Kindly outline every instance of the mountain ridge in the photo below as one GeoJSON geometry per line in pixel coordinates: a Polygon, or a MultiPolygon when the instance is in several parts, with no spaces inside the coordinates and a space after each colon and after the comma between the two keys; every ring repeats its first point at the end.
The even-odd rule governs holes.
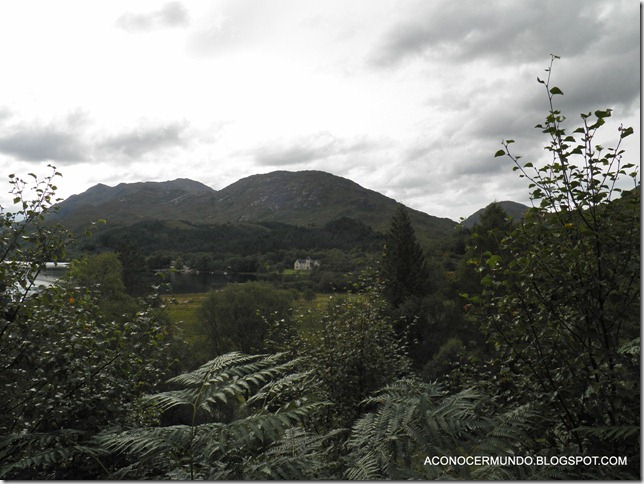
{"type": "MultiPolygon", "coordinates": [[[[256,174],[245,177],[219,190],[215,190],[200,182],[185,178],[159,182],[120,183],[112,188],[100,183],[59,203],[55,219],[72,230],[77,230],[99,219],[105,219],[109,227],[127,226],[145,220],[184,221],[195,224],[253,223],[276,222],[299,226],[315,227],[346,217],[358,220],[381,232],[386,232],[395,211],[400,202],[362,186],[347,178],[316,170],[294,171],[279,170],[264,174],[256,174]]],[[[438,217],[407,207],[410,218],[420,238],[427,240],[436,239],[449,235],[458,223],[450,219],[438,217]]]]}
{"type": "MultiPolygon", "coordinates": [[[[198,199],[216,194],[215,190],[200,182],[184,178],[160,182],[150,182],[120,183],[112,187],[100,183],[79,194],[73,195],[58,204],[57,209],[56,219],[71,229],[77,229],[99,219],[111,220],[116,224],[123,225],[146,219],[155,219],[154,215],[165,205],[171,204],[176,206],[183,204],[190,199],[198,199]]],[[[173,212],[168,218],[173,218],[182,214],[173,212]]]]}
{"type": "Polygon", "coordinates": [[[76,200],[82,203],[91,203],[95,205],[105,202],[118,196],[125,195],[132,193],[138,189],[161,189],[166,191],[183,190],[189,189],[192,193],[205,192],[211,192],[216,193],[215,190],[200,182],[184,178],[159,182],[152,182],[152,181],[128,183],[122,182],[113,187],[100,183],[91,187],[81,194],[76,194],[69,197],[64,201],[65,206],[75,205],[76,200]]]}

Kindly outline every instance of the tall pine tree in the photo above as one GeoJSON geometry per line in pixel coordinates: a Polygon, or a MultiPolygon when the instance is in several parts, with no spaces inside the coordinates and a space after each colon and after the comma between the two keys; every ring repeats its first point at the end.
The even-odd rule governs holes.
{"type": "Polygon", "coordinates": [[[384,294],[386,298],[396,309],[407,299],[413,296],[420,297],[426,295],[429,272],[424,254],[416,236],[406,209],[403,205],[399,205],[397,211],[392,219],[391,226],[386,236],[382,260],[381,273],[384,284],[384,294]]]}

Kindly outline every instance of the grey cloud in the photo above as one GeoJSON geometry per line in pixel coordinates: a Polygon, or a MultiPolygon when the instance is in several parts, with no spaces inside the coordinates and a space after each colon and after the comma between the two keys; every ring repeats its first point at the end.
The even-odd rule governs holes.
{"type": "MultiPolygon", "coordinates": [[[[456,221],[460,217],[467,217],[479,209],[494,201],[511,200],[521,203],[529,204],[529,191],[526,184],[518,179],[516,173],[512,171],[510,161],[503,159],[496,159],[497,167],[484,162],[479,165],[478,174],[473,170],[459,174],[448,172],[432,176],[425,190],[419,190],[409,193],[410,198],[418,199],[420,206],[435,207],[434,209],[428,209],[428,213],[439,214],[453,214],[449,217],[456,221]],[[437,178],[441,184],[440,189],[435,188],[437,178]]],[[[473,160],[472,165],[477,164],[473,160]]]]}
{"type": "Polygon", "coordinates": [[[378,174],[363,176],[368,182],[362,184],[385,194],[409,206],[437,216],[446,216],[454,220],[461,216],[467,216],[494,200],[512,199],[523,203],[527,198],[528,191],[524,188],[517,189],[517,175],[512,171],[510,161],[501,159],[495,159],[483,148],[477,151],[471,150],[467,160],[462,156],[454,157],[454,153],[437,151],[428,155],[425,159],[409,164],[388,167],[378,174]]]}
{"type": "Polygon", "coordinates": [[[147,13],[143,14],[125,13],[116,20],[116,26],[130,33],[146,32],[160,28],[182,27],[189,23],[188,11],[182,3],[175,1],[167,3],[160,9],[147,13]]]}
{"type": "Polygon", "coordinates": [[[251,0],[220,1],[210,13],[199,20],[199,26],[189,35],[187,45],[188,51],[198,56],[207,56],[219,55],[223,53],[230,54],[245,45],[252,44],[256,39],[271,40],[270,30],[275,27],[271,21],[279,7],[280,3],[251,0]]]}
{"type": "Polygon", "coordinates": [[[394,66],[402,61],[415,56],[433,57],[455,62],[485,58],[494,58],[501,62],[519,61],[525,63],[541,59],[550,53],[566,56],[571,56],[594,50],[598,42],[603,41],[605,22],[599,19],[600,2],[584,0],[569,0],[562,2],[555,0],[530,0],[492,3],[476,0],[462,1],[420,2],[414,12],[414,18],[399,20],[385,35],[371,59],[372,64],[383,66],[394,66]]]}
{"type": "Polygon", "coordinates": [[[410,147],[407,152],[411,156],[415,156],[407,162],[406,167],[413,166],[417,167],[413,172],[418,174],[430,171],[434,173],[441,173],[441,177],[449,178],[460,177],[466,175],[495,175],[509,169],[507,163],[499,162],[499,158],[494,158],[494,153],[501,148],[500,139],[480,139],[470,136],[461,135],[452,139],[443,140],[424,146],[420,143],[415,147],[410,147]],[[453,149],[458,146],[458,150],[453,149]]]}
{"type": "Polygon", "coordinates": [[[6,106],[2,106],[1,108],[0,106],[0,122],[1,122],[10,118],[13,114],[11,110],[7,107],[6,106]]]}
{"type": "MultiPolygon", "coordinates": [[[[557,99],[559,107],[570,117],[577,116],[581,113],[606,108],[619,108],[623,115],[632,114],[634,109],[639,108],[640,92],[640,59],[639,52],[631,51],[605,58],[598,62],[593,62],[591,58],[584,69],[567,69],[558,76],[555,65],[555,84],[563,89],[564,95],[557,99]]],[[[561,59],[561,67],[565,66],[565,59],[561,59]]]]}
{"type": "Polygon", "coordinates": [[[260,165],[269,166],[286,166],[299,164],[328,156],[329,146],[318,148],[298,146],[290,146],[292,147],[279,148],[277,147],[264,149],[256,156],[256,160],[260,165]]]}
{"type": "Polygon", "coordinates": [[[165,125],[140,127],[136,129],[119,133],[105,138],[99,145],[99,149],[104,150],[110,154],[122,154],[129,158],[137,158],[150,152],[173,147],[184,147],[187,143],[184,134],[187,124],[177,122],[165,125]]]}
{"type": "Polygon", "coordinates": [[[255,155],[255,162],[262,166],[291,166],[313,161],[326,159],[332,157],[367,152],[380,147],[382,143],[365,139],[360,139],[351,141],[339,139],[328,133],[318,133],[308,136],[286,141],[281,141],[269,146],[260,147],[255,155]]]}
{"type": "Polygon", "coordinates": [[[411,170],[407,166],[405,170],[389,170],[389,177],[383,184],[389,189],[395,189],[396,192],[401,193],[417,195],[431,190],[433,184],[437,178],[435,172],[427,167],[423,167],[419,166],[417,170],[411,170]]]}
{"type": "Polygon", "coordinates": [[[540,132],[533,127],[538,123],[542,122],[547,113],[547,109],[545,106],[540,110],[521,109],[511,108],[506,104],[499,103],[477,111],[476,115],[463,121],[459,127],[454,129],[454,141],[457,142],[459,137],[463,139],[477,139],[481,142],[499,142],[503,139],[516,138],[520,132],[522,137],[533,138],[540,132]]]}
{"type": "Polygon", "coordinates": [[[188,143],[186,131],[188,125],[185,121],[157,125],[146,123],[136,128],[109,135],[96,135],[96,127],[91,121],[87,113],[81,110],[72,111],[61,117],[48,122],[35,120],[11,123],[12,115],[9,111],[0,109],[0,152],[22,161],[50,161],[75,163],[92,161],[97,158],[106,159],[125,156],[130,159],[141,157],[148,153],[173,147],[185,147],[188,143]],[[1,115],[6,112],[6,117],[1,115]]]}
{"type": "MultiPolygon", "coordinates": [[[[515,139],[522,155],[538,156],[549,139],[534,126],[543,122],[550,108],[545,88],[537,82],[536,77],[546,78],[544,68],[548,66],[548,59],[542,65],[533,69],[525,69],[523,76],[503,82],[491,89],[472,94],[468,116],[455,118],[445,123],[443,132],[453,144],[470,139],[483,143],[494,142],[498,144],[502,139],[515,139]],[[534,71],[530,76],[525,74],[529,71],[534,71]]],[[[619,120],[632,115],[639,106],[639,57],[626,50],[623,54],[593,62],[573,61],[563,58],[554,63],[551,85],[560,87],[564,91],[564,96],[554,96],[554,107],[562,112],[567,118],[565,125],[571,133],[580,123],[580,113],[592,112],[598,109],[613,108],[615,119],[619,120]]]]}
{"type": "Polygon", "coordinates": [[[501,175],[511,171],[511,166],[509,160],[505,158],[500,159],[493,156],[494,150],[481,150],[472,154],[470,159],[461,161],[461,162],[450,167],[450,175],[458,177],[468,176],[469,177],[479,177],[483,176],[487,177],[501,175]]]}
{"type": "Polygon", "coordinates": [[[2,129],[0,136],[0,152],[23,161],[45,161],[68,162],[80,161],[84,159],[88,148],[77,133],[59,128],[52,125],[32,125],[28,126],[20,125],[2,129]]]}

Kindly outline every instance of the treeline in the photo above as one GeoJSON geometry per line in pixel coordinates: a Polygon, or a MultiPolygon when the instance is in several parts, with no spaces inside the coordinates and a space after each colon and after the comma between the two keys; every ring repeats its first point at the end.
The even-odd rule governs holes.
{"type": "MultiPolygon", "coordinates": [[[[113,250],[125,245],[136,246],[142,253],[179,254],[184,257],[189,254],[209,254],[213,260],[221,260],[232,255],[242,257],[258,254],[277,253],[294,250],[303,253],[332,249],[348,252],[352,251],[371,252],[378,251],[382,243],[382,235],[374,231],[367,225],[359,221],[345,217],[328,223],[320,228],[294,226],[276,222],[256,223],[232,223],[208,225],[186,222],[142,221],[126,227],[107,229],[98,234],[91,243],[85,243],[82,249],[86,252],[93,249],[108,248],[113,250]]],[[[288,261],[291,267],[293,261],[288,261]]]]}
{"type": "Polygon", "coordinates": [[[275,222],[202,225],[187,222],[143,221],[129,226],[102,230],[90,239],[82,239],[72,251],[78,257],[84,254],[98,254],[108,251],[117,253],[122,263],[127,287],[140,295],[140,288],[149,286],[152,280],[150,276],[154,271],[171,268],[182,270],[186,266],[192,271],[211,273],[255,273],[261,279],[283,287],[324,292],[343,292],[351,288],[355,280],[355,274],[370,264],[382,248],[384,236],[362,222],[344,216],[319,227],[301,227],[275,222]],[[304,277],[285,274],[286,270],[293,269],[295,260],[307,257],[321,261],[320,266],[304,277]]]}
{"type": "MultiPolygon", "coordinates": [[[[143,277],[144,272],[149,275],[156,271],[171,268],[182,270],[186,266],[192,271],[211,273],[256,273],[260,279],[280,285],[324,292],[347,291],[355,282],[355,275],[366,267],[374,264],[382,250],[385,234],[375,231],[363,222],[343,216],[320,227],[303,227],[274,222],[252,223],[196,224],[185,221],[143,221],[124,227],[100,229],[91,239],[81,239],[70,248],[70,254],[77,257],[87,254],[99,254],[106,251],[117,253],[123,264],[127,288],[140,295],[140,288],[149,286],[150,277],[143,277]],[[306,278],[283,274],[293,268],[295,260],[307,257],[320,261],[320,266],[315,268],[306,278]]],[[[432,265],[442,271],[455,271],[460,259],[464,254],[467,231],[455,231],[449,238],[429,242],[424,241],[424,250],[432,265]]]]}

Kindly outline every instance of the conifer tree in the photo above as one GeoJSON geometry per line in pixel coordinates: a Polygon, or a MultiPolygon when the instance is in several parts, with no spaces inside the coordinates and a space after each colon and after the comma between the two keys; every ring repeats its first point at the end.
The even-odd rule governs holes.
{"type": "Polygon", "coordinates": [[[384,294],[387,299],[394,307],[398,307],[408,298],[413,296],[422,297],[426,292],[429,273],[426,260],[421,247],[417,239],[405,206],[399,205],[386,237],[382,261],[381,274],[384,284],[384,294]]]}

